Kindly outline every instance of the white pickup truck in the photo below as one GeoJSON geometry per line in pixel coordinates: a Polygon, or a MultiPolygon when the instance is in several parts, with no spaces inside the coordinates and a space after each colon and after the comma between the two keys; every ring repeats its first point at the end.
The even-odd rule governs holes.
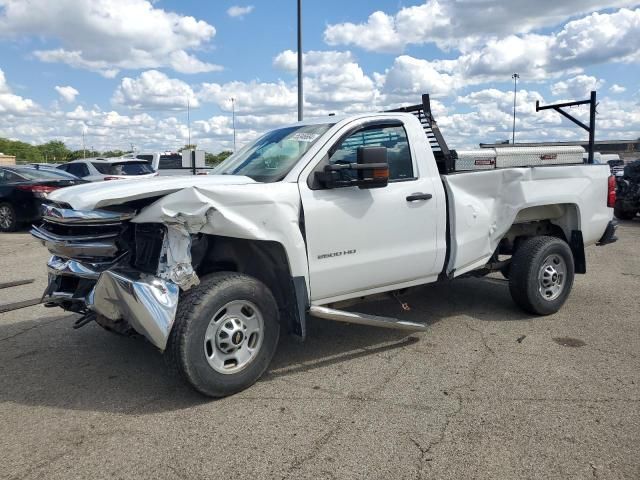
{"type": "Polygon", "coordinates": [[[112,332],[141,334],[166,354],[177,372],[199,392],[216,397],[230,395],[252,385],[264,372],[274,354],[281,330],[304,338],[308,317],[424,331],[426,326],[393,318],[372,316],[339,309],[343,301],[464,276],[503,271],[515,303],[531,314],[546,315],[556,312],[568,298],[575,273],[586,273],[584,247],[616,241],[612,212],[616,192],[607,165],[547,165],[544,154],[539,165],[455,173],[455,155],[444,143],[424,96],[422,104],[395,111],[305,122],[271,131],[227,159],[212,176],[167,178],[75,186],[52,193],[41,224],[33,227],[32,234],[43,241],[53,255],[48,263],[49,285],[44,295],[46,304],[82,314],[75,327],[94,321],[112,332]]]}

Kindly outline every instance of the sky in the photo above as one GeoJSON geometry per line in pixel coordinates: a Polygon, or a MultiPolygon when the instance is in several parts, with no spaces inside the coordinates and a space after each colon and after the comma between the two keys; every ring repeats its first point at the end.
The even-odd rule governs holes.
{"type": "MultiPolygon", "coordinates": [[[[297,121],[296,41],[296,0],[205,1],[189,0],[0,0],[0,136],[32,143],[61,140],[74,149],[82,148],[83,134],[86,148],[150,151],[177,150],[189,141],[213,153],[233,147],[231,98],[235,98],[237,143],[242,146],[267,130],[297,121]]],[[[586,138],[585,133],[552,111],[535,112],[535,102],[550,103],[586,98],[591,90],[598,91],[597,140],[640,138],[640,1],[622,0],[414,0],[303,1],[305,118],[376,111],[419,102],[421,93],[431,93],[435,116],[451,148],[466,148],[511,138],[513,107],[513,73],[518,72],[516,141],[570,140],[586,138]]],[[[587,106],[570,111],[586,121],[587,106]]]]}

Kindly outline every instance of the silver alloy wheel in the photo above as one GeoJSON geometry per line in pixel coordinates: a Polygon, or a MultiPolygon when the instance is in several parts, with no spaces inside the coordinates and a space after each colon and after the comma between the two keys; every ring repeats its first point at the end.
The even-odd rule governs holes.
{"type": "Polygon", "coordinates": [[[567,269],[565,260],[559,254],[552,254],[545,259],[540,269],[538,277],[539,283],[539,291],[541,295],[545,300],[552,301],[559,297],[564,289],[567,269]]]}
{"type": "Polygon", "coordinates": [[[251,302],[244,300],[236,300],[228,303],[218,310],[210,321],[205,333],[204,346],[205,356],[211,368],[220,373],[227,374],[237,373],[247,367],[259,351],[263,340],[264,322],[260,310],[251,302]]]}
{"type": "Polygon", "coordinates": [[[9,229],[14,221],[12,209],[8,205],[0,206],[0,227],[4,229],[9,229]]]}

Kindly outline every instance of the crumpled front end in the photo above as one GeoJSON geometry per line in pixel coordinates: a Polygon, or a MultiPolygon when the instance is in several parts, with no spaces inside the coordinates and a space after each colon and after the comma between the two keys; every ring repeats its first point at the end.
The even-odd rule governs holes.
{"type": "Polygon", "coordinates": [[[199,281],[191,266],[191,239],[189,235],[171,234],[162,224],[135,224],[130,222],[136,213],[129,209],[80,211],[49,205],[44,207],[42,223],[31,230],[32,235],[42,241],[52,254],[48,263],[49,285],[42,298],[47,306],[59,306],[67,310],[99,318],[101,324],[120,325],[119,330],[132,329],[143,335],[159,349],[164,350],[175,318],[180,289],[188,289],[199,281]],[[171,251],[182,251],[178,264],[172,256],[171,251]]]}

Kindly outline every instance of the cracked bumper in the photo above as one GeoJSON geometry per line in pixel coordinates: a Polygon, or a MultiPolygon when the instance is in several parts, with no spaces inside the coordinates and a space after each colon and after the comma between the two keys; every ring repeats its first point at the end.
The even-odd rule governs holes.
{"type": "Polygon", "coordinates": [[[159,349],[164,350],[175,319],[179,295],[179,287],[172,282],[133,270],[115,268],[99,272],[94,270],[92,265],[86,265],[76,261],[64,261],[54,255],[48,263],[50,277],[49,286],[43,298],[45,302],[63,305],[72,305],[75,310],[89,310],[112,320],[125,320],[135,331],[144,336],[159,349]],[[73,291],[67,291],[69,280],[76,278],[79,282],[73,291]]]}

